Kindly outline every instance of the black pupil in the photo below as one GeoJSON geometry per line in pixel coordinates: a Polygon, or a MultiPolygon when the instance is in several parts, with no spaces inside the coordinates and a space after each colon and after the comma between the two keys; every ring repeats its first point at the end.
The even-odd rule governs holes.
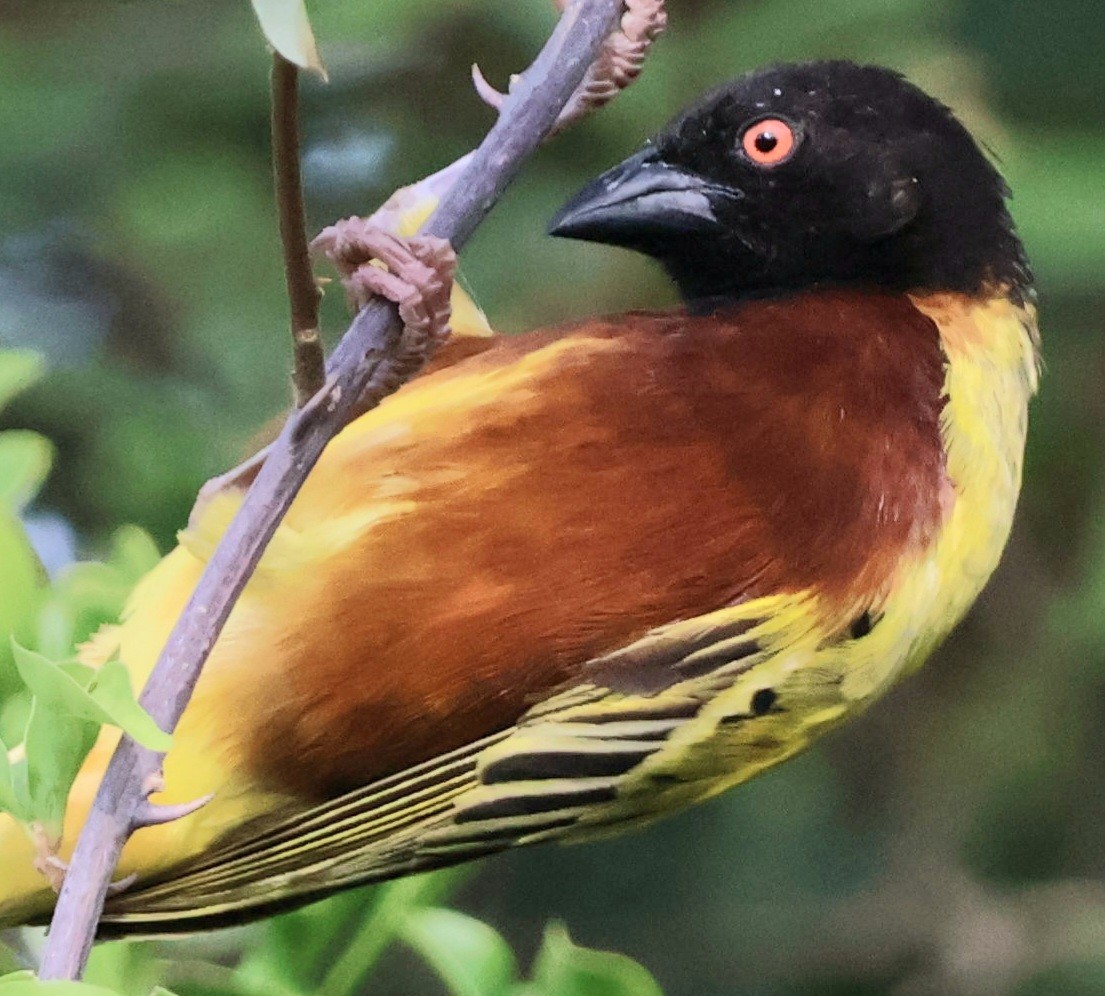
{"type": "Polygon", "coordinates": [[[760,132],[755,138],[754,143],[755,148],[760,152],[766,154],[772,152],[778,144],[778,140],[774,133],[768,130],[760,132]]]}

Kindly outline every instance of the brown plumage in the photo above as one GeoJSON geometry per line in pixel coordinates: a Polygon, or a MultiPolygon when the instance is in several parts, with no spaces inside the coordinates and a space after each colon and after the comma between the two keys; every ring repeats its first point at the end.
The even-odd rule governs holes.
{"type": "MultiPolygon", "coordinates": [[[[837,606],[869,600],[885,586],[906,544],[924,544],[939,524],[944,460],[938,428],[944,363],[937,328],[905,296],[836,290],[809,293],[785,302],[755,301],[707,316],[641,313],[496,342],[482,354],[420,379],[401,393],[431,396],[448,382],[473,384],[470,402],[444,426],[430,407],[394,439],[367,437],[362,454],[343,460],[340,472],[416,503],[416,511],[376,525],[349,549],[321,587],[305,578],[302,616],[281,639],[310,641],[309,670],[282,676],[281,702],[249,749],[249,764],[275,787],[313,795],[334,795],[510,725],[537,699],[578,676],[582,662],[629,643],[657,625],[756,596],[813,589],[837,606]],[[516,380],[486,396],[486,384],[499,374],[516,380]]],[[[340,515],[341,507],[327,508],[325,463],[311,485],[313,516],[340,515]]],[[[334,500],[361,494],[346,483],[334,500]]]]}

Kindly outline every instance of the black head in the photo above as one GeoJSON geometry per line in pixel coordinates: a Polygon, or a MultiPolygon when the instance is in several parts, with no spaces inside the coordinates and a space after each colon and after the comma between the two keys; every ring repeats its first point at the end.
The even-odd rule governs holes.
{"type": "Polygon", "coordinates": [[[650,255],[662,263],[688,300],[776,293],[817,284],[863,284],[899,290],[948,290],[974,293],[997,286],[1018,297],[1027,292],[1032,277],[1004,201],[1009,193],[1001,177],[966,130],[945,107],[889,69],[834,61],[771,67],[746,75],[712,92],[675,119],[640,151],[587,186],[561,210],[550,226],[552,234],[618,245],[650,255]]]}

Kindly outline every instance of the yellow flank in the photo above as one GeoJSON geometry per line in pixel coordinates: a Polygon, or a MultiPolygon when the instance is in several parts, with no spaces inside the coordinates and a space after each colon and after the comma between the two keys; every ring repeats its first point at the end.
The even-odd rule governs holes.
{"type": "Polygon", "coordinates": [[[1029,400],[1038,388],[1035,311],[998,297],[967,310],[942,296],[915,299],[915,305],[937,323],[948,359],[942,427],[951,493],[946,499],[946,521],[936,541],[916,559],[904,559],[879,611],[882,616],[862,640],[843,639],[826,626],[814,600],[797,596],[783,605],[743,605],[739,610],[750,618],[771,617],[765,642],[774,647],[763,667],[752,668],[709,704],[695,723],[715,726],[725,715],[750,712],[750,698],[759,689],[771,686],[787,709],[737,726],[731,734],[721,733],[726,748],[720,751],[702,741],[674,764],[710,768],[717,774],[705,794],[713,794],[797,753],[824,731],[870,703],[903,674],[919,666],[965,614],[997,566],[1009,534],[1020,489],[1029,400]]]}

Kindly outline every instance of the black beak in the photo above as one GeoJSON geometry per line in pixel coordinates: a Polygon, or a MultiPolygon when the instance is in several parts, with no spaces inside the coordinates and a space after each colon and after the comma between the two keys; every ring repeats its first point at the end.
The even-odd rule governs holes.
{"type": "Polygon", "coordinates": [[[603,174],[586,186],[562,207],[552,220],[549,229],[550,235],[631,247],[637,247],[656,238],[680,234],[713,232],[721,227],[714,209],[721,200],[736,200],[742,196],[739,192],[665,163],[654,148],[646,148],[603,174]]]}

